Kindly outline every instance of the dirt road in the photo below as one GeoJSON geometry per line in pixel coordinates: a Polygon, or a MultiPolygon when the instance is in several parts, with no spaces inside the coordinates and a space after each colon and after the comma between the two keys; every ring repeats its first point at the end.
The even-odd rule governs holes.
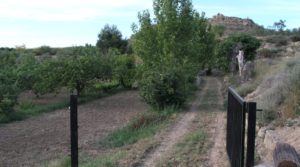
{"type": "Polygon", "coordinates": [[[148,154],[142,161],[141,166],[149,167],[158,166],[168,166],[172,164],[176,166],[198,166],[221,167],[228,166],[227,158],[225,150],[225,127],[226,123],[225,118],[225,112],[221,111],[223,100],[221,93],[221,83],[218,78],[212,77],[208,77],[204,79],[205,84],[203,88],[196,93],[196,97],[190,105],[190,107],[188,111],[181,113],[179,121],[178,121],[168,128],[165,133],[160,135],[158,140],[162,140],[159,146],[148,154]],[[183,139],[187,135],[196,131],[195,127],[199,127],[204,129],[208,138],[206,141],[206,147],[210,146],[206,152],[202,155],[189,155],[186,157],[196,157],[197,161],[190,158],[187,160],[183,160],[181,156],[181,162],[169,162],[174,160],[176,155],[178,155],[178,150],[175,149],[177,143],[183,139]]]}
{"type": "MultiPolygon", "coordinates": [[[[0,127],[0,166],[2,167],[37,166],[46,162],[69,154],[70,141],[69,122],[69,111],[66,108],[29,119],[4,125],[0,127]]],[[[100,150],[97,149],[96,143],[99,139],[115,129],[123,126],[134,116],[139,113],[147,111],[147,106],[140,99],[137,91],[126,91],[106,98],[101,99],[79,106],[78,110],[79,126],[79,148],[81,153],[97,154],[100,150]]]]}

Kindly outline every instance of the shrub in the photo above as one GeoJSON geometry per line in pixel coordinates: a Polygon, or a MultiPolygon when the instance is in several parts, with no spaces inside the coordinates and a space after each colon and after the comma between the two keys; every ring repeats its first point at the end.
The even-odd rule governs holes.
{"type": "Polygon", "coordinates": [[[188,84],[182,73],[171,70],[167,71],[162,72],[156,71],[149,71],[145,72],[139,84],[140,92],[141,95],[147,103],[156,108],[162,109],[163,108],[174,105],[177,106],[182,106],[185,101],[187,94],[186,84],[188,84]]]}
{"type": "Polygon", "coordinates": [[[34,54],[38,56],[39,55],[46,54],[47,53],[51,55],[55,55],[57,52],[57,50],[52,48],[48,46],[42,46],[33,51],[36,53],[34,54]]]}
{"type": "Polygon", "coordinates": [[[300,41],[300,35],[294,35],[290,37],[290,38],[292,42],[296,42],[300,41]]]}
{"type": "Polygon", "coordinates": [[[275,119],[276,119],[276,112],[268,110],[264,110],[257,113],[257,120],[258,124],[263,126],[268,124],[275,119]]]}
{"type": "Polygon", "coordinates": [[[277,54],[278,50],[272,49],[263,48],[263,49],[258,50],[258,53],[257,53],[259,57],[270,58],[275,57],[277,54]]]}
{"type": "Polygon", "coordinates": [[[237,92],[243,97],[247,96],[248,94],[254,91],[257,85],[256,84],[251,82],[248,82],[241,85],[241,86],[237,88],[237,92]]]}
{"type": "Polygon", "coordinates": [[[287,45],[288,41],[288,39],[284,36],[276,35],[278,36],[271,36],[266,39],[267,42],[272,43],[273,43],[277,46],[283,46],[287,45]]]}

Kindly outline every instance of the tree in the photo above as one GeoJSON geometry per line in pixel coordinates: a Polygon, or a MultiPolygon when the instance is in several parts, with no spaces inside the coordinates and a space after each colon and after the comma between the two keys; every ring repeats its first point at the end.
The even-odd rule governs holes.
{"type": "Polygon", "coordinates": [[[110,48],[114,48],[119,49],[120,52],[123,53],[126,51],[127,44],[127,40],[124,40],[123,41],[121,32],[119,31],[115,25],[110,26],[107,23],[98,35],[98,40],[96,44],[96,46],[100,49],[102,53],[106,54],[109,50],[110,48]]]}
{"type": "Polygon", "coordinates": [[[34,84],[32,89],[34,93],[38,96],[38,95],[42,95],[48,93],[59,92],[60,88],[64,86],[62,80],[63,82],[63,74],[65,71],[65,62],[64,62],[61,60],[49,60],[44,62],[39,66],[39,67],[36,74],[36,80],[37,80],[34,84]]]}
{"type": "Polygon", "coordinates": [[[121,86],[126,87],[131,87],[133,83],[134,82],[136,69],[135,70],[134,57],[132,56],[124,55],[120,55],[115,57],[114,62],[113,74],[116,79],[117,79],[121,86]]]}
{"type": "Polygon", "coordinates": [[[282,32],[283,30],[286,26],[285,24],[286,20],[281,20],[281,18],[278,22],[274,22],[273,26],[279,31],[282,32]]]}
{"type": "Polygon", "coordinates": [[[33,88],[42,94],[59,90],[62,87],[67,87],[71,91],[77,90],[75,91],[80,95],[86,86],[91,82],[96,79],[106,79],[112,76],[111,58],[104,56],[99,56],[96,51],[96,48],[89,46],[83,47],[75,47],[72,52],[72,56],[68,56],[63,58],[59,60],[55,60],[49,61],[44,63],[39,70],[39,83],[38,81],[33,88]]]}
{"type": "Polygon", "coordinates": [[[216,25],[212,27],[213,32],[219,36],[220,37],[222,37],[224,34],[226,27],[223,25],[216,25]]]}
{"type": "Polygon", "coordinates": [[[3,66],[0,70],[0,119],[2,114],[3,115],[8,116],[13,110],[14,112],[14,106],[17,102],[17,97],[19,93],[19,91],[16,85],[16,75],[13,67],[7,67],[3,68],[3,66]]]}
{"type": "Polygon", "coordinates": [[[40,65],[36,60],[34,56],[30,55],[24,55],[22,56],[21,56],[19,61],[20,61],[17,67],[17,83],[18,87],[22,90],[32,90],[34,85],[38,80],[37,79],[37,74],[39,71],[39,65],[40,65]]]}
{"type": "Polygon", "coordinates": [[[244,51],[245,55],[245,59],[246,61],[250,61],[255,59],[255,54],[260,45],[260,41],[254,37],[247,34],[234,34],[219,42],[216,48],[216,65],[221,69],[229,71],[230,63],[232,63],[232,58],[233,56],[235,60],[236,53],[234,53],[234,49],[239,43],[241,46],[240,50],[241,49],[244,51]]]}
{"type": "Polygon", "coordinates": [[[207,63],[209,58],[213,53],[209,51],[214,46],[210,43],[214,37],[213,34],[207,33],[211,31],[203,14],[200,16],[193,8],[190,0],[183,0],[179,1],[169,0],[154,0],[153,7],[155,16],[153,22],[148,11],[144,11],[138,14],[139,23],[139,27],[133,26],[136,33],[134,34],[133,43],[134,52],[142,58],[142,65],[139,67],[141,75],[139,86],[143,98],[154,107],[163,108],[170,105],[180,106],[185,102],[187,94],[189,93],[191,86],[200,67],[207,63]]]}

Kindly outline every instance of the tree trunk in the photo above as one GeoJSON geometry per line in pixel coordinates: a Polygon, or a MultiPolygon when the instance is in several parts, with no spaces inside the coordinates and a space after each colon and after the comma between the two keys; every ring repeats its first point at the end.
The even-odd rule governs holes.
{"type": "Polygon", "coordinates": [[[299,157],[295,149],[295,148],[288,144],[284,143],[277,143],[273,155],[274,163],[275,167],[300,167],[300,162],[299,157]]]}

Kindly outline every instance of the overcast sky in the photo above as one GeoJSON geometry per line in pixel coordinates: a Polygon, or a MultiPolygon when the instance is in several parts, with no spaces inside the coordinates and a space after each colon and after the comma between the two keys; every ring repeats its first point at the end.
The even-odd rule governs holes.
{"type": "MultiPolygon", "coordinates": [[[[17,45],[25,44],[27,48],[38,47],[44,45],[48,45],[52,47],[63,47],[68,46],[83,45],[87,43],[95,45],[97,39],[97,35],[105,24],[115,24],[122,33],[124,37],[128,37],[132,34],[131,25],[133,22],[137,23],[137,12],[147,9],[152,9],[152,0],[0,0],[0,47],[14,47],[17,45]]],[[[288,28],[300,27],[300,0],[231,0],[193,0],[194,8],[199,12],[205,12],[207,17],[211,17],[217,13],[221,13],[227,16],[235,16],[243,18],[250,18],[260,25],[267,27],[273,25],[274,22],[280,19],[286,20],[286,24],[288,28]]]]}

